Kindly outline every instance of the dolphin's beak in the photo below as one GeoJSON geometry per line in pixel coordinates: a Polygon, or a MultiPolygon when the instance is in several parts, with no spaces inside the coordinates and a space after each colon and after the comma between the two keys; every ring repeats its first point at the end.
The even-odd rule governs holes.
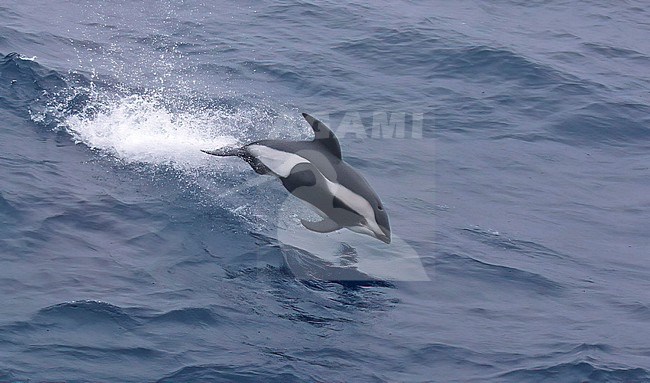
{"type": "Polygon", "coordinates": [[[380,227],[382,231],[382,233],[378,233],[377,238],[383,242],[387,244],[390,244],[391,242],[391,234],[390,230],[383,227],[380,227]]]}

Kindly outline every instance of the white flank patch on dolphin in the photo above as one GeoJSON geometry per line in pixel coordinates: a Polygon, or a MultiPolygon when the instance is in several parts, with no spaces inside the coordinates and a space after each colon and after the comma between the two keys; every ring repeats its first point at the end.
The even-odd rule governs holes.
{"type": "MultiPolygon", "coordinates": [[[[382,232],[376,221],[374,210],[369,202],[363,197],[340,184],[332,182],[323,176],[331,193],[348,206],[365,218],[371,230],[377,234],[381,234],[382,232]]],[[[360,233],[364,231],[356,231],[360,233]]]]}
{"type": "MultiPolygon", "coordinates": [[[[282,151],[262,145],[248,145],[247,150],[275,174],[282,177],[288,177],[295,166],[302,163],[310,164],[309,160],[297,154],[282,151]]],[[[373,208],[367,200],[358,194],[338,183],[330,181],[317,167],[313,166],[314,171],[319,173],[315,175],[320,176],[324,180],[331,195],[336,197],[365,218],[366,218],[369,229],[379,235],[383,233],[377,223],[373,208]]],[[[323,212],[317,211],[319,215],[324,216],[323,212]]],[[[312,205],[308,203],[315,210],[319,210],[312,205]]]]}
{"type": "Polygon", "coordinates": [[[279,176],[286,178],[295,166],[301,163],[309,163],[309,161],[298,155],[273,149],[269,147],[261,145],[248,145],[247,150],[273,172],[279,176]]]}

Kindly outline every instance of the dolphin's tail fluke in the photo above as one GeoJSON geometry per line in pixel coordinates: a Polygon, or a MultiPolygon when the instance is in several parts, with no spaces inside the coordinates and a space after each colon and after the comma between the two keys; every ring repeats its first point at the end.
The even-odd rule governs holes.
{"type": "Polygon", "coordinates": [[[205,150],[200,150],[203,152],[212,155],[224,157],[233,156],[241,156],[242,154],[242,148],[238,147],[223,147],[211,151],[205,150]]]}

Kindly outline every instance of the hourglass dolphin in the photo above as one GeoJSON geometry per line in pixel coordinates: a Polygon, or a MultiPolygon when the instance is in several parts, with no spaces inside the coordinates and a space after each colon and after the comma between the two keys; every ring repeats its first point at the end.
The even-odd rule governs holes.
{"type": "Polygon", "coordinates": [[[235,156],[243,159],[259,174],[268,174],[278,177],[289,192],[311,206],[322,219],[316,222],[301,220],[302,225],[310,230],[321,233],[325,233],[344,228],[374,237],[386,243],[391,242],[391,233],[388,216],[379,198],[366,180],[353,168],[343,160],[338,139],[330,129],[320,121],[303,112],[303,116],[311,126],[315,134],[314,140],[308,141],[268,140],[257,141],[240,147],[224,147],[210,151],[202,150],[208,154],[224,157],[235,156]]]}

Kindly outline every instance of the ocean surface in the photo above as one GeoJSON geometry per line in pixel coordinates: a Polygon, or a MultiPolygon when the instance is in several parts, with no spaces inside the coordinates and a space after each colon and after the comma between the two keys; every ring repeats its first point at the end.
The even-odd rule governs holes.
{"type": "Polygon", "coordinates": [[[645,1],[339,1],[41,1],[0,1],[0,382],[650,382],[650,12],[645,1]],[[344,158],[368,179],[389,212],[394,239],[390,245],[346,230],[325,235],[308,232],[297,221],[311,213],[273,178],[256,174],[241,160],[207,156],[199,151],[268,138],[311,139],[312,133],[300,112],[324,119],[340,138],[344,158]]]}

